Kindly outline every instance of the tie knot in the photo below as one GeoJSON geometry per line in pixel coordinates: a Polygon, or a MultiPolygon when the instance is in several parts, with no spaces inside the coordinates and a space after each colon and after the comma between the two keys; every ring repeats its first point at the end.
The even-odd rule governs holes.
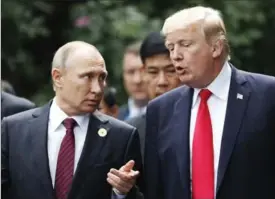
{"type": "Polygon", "coordinates": [[[77,123],[76,122],[73,118],[66,118],[63,122],[64,127],[65,125],[66,130],[73,130],[77,123]]]}
{"type": "Polygon", "coordinates": [[[208,100],[212,93],[210,93],[212,92],[207,89],[202,89],[199,94],[201,98],[201,100],[206,102],[208,100]]]}

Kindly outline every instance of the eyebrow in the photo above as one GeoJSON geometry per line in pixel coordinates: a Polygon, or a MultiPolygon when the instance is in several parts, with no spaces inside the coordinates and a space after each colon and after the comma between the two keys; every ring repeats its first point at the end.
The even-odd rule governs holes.
{"type": "MultiPolygon", "coordinates": [[[[178,43],[191,41],[186,39],[181,39],[175,42],[178,43]]],[[[165,42],[166,47],[167,46],[171,44],[172,44],[174,43],[165,42]]]]}
{"type": "Polygon", "coordinates": [[[107,70],[101,70],[103,71],[99,70],[85,70],[80,73],[82,74],[86,74],[97,73],[98,72],[107,76],[108,74],[107,70]]]}

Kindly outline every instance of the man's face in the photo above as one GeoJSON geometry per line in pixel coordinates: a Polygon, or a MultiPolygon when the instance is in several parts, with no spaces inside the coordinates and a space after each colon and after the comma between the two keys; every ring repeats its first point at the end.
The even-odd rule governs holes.
{"type": "Polygon", "coordinates": [[[158,96],[179,86],[180,85],[180,81],[177,75],[174,67],[169,57],[169,55],[165,54],[159,54],[147,58],[145,59],[144,74],[144,80],[146,84],[148,90],[149,98],[153,99],[158,96]]]}
{"type": "Polygon", "coordinates": [[[143,80],[141,74],[142,63],[140,57],[132,53],[126,53],[124,57],[123,70],[124,86],[129,96],[138,101],[147,99],[147,95],[143,80]]]}
{"type": "Polygon", "coordinates": [[[104,61],[100,54],[93,55],[87,51],[85,52],[80,50],[71,55],[71,56],[67,62],[69,64],[65,68],[59,69],[56,71],[60,75],[56,78],[59,86],[58,93],[62,100],[69,108],[74,114],[89,113],[94,112],[97,108],[102,98],[103,92],[105,85],[105,81],[107,74],[104,61]]]}
{"type": "Polygon", "coordinates": [[[205,38],[199,25],[193,24],[184,29],[179,29],[167,34],[166,41],[166,45],[170,52],[170,56],[173,63],[176,69],[176,71],[182,83],[194,87],[200,88],[206,86],[212,78],[215,72],[213,61],[213,49],[208,43],[205,38]]]}

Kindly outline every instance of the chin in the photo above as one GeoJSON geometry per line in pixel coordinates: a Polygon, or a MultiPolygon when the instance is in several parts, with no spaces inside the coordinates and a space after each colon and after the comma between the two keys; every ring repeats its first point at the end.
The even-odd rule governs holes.
{"type": "Polygon", "coordinates": [[[141,95],[136,95],[135,99],[140,101],[147,100],[147,96],[143,94],[141,95]]]}
{"type": "Polygon", "coordinates": [[[85,113],[92,113],[96,111],[96,108],[94,107],[88,107],[84,108],[81,110],[85,113]]]}

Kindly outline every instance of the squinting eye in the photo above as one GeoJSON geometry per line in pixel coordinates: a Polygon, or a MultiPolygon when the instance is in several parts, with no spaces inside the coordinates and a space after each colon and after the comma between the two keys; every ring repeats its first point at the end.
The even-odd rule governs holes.
{"type": "Polygon", "coordinates": [[[173,51],[174,50],[174,46],[169,46],[166,48],[170,51],[173,51]]]}
{"type": "Polygon", "coordinates": [[[88,79],[92,78],[91,77],[91,75],[84,75],[83,78],[88,79]]]}
{"type": "Polygon", "coordinates": [[[106,77],[104,76],[100,76],[99,79],[100,81],[104,81],[106,77]]]}
{"type": "Polygon", "coordinates": [[[189,43],[184,42],[180,43],[181,46],[188,47],[192,44],[189,43]]]}
{"type": "Polygon", "coordinates": [[[157,74],[157,71],[148,71],[149,74],[157,74]]]}

